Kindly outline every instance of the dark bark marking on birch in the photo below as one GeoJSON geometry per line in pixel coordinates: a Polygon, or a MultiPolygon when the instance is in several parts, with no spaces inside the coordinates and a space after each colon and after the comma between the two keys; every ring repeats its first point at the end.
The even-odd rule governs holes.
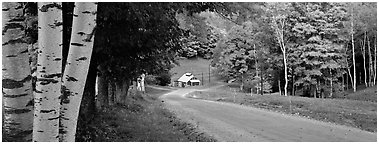
{"type": "Polygon", "coordinates": [[[34,90],[34,92],[38,93],[42,93],[42,91],[34,90]]]}
{"type": "Polygon", "coordinates": [[[59,61],[63,59],[60,58],[55,58],[54,61],[59,61]]]}
{"type": "Polygon", "coordinates": [[[56,22],[54,23],[56,27],[63,26],[63,22],[56,22]]]}
{"type": "Polygon", "coordinates": [[[48,118],[48,120],[60,119],[59,118],[61,117],[57,116],[59,117],[52,118],[48,118]]]}
{"type": "Polygon", "coordinates": [[[34,100],[33,99],[31,100],[25,105],[26,107],[29,106],[34,106],[34,100]]]}
{"type": "Polygon", "coordinates": [[[71,45],[76,46],[84,46],[84,44],[76,43],[71,43],[71,45]]]}
{"type": "Polygon", "coordinates": [[[8,55],[5,57],[17,57],[17,55],[8,55]]]}
{"type": "Polygon", "coordinates": [[[22,16],[17,16],[19,17],[14,17],[14,18],[8,21],[9,22],[24,22],[24,21],[26,18],[22,16]]]}
{"type": "Polygon", "coordinates": [[[78,17],[78,15],[77,14],[73,14],[73,17],[78,17]]]}
{"type": "Polygon", "coordinates": [[[76,33],[79,34],[81,36],[85,35],[87,33],[81,32],[76,33]]]}
{"type": "Polygon", "coordinates": [[[62,10],[62,6],[56,3],[52,3],[52,4],[43,5],[39,10],[42,12],[47,12],[49,8],[56,8],[62,10]]]}
{"type": "Polygon", "coordinates": [[[16,98],[30,95],[28,93],[24,93],[24,94],[15,95],[11,95],[3,94],[3,97],[8,98],[16,98]]]}
{"type": "Polygon", "coordinates": [[[2,79],[2,84],[3,86],[1,87],[8,89],[20,88],[24,86],[24,84],[23,83],[27,81],[31,80],[31,75],[28,75],[27,77],[20,81],[18,81],[10,79],[2,79]]]}
{"type": "Polygon", "coordinates": [[[59,81],[60,80],[56,80],[51,78],[37,78],[37,81],[40,81],[41,86],[42,85],[46,85],[52,83],[58,83],[59,81]]]}
{"type": "Polygon", "coordinates": [[[82,57],[77,59],[76,60],[76,61],[87,60],[87,57],[82,57]]]}
{"type": "Polygon", "coordinates": [[[11,9],[9,8],[3,8],[2,11],[9,11],[11,9]]]}
{"type": "Polygon", "coordinates": [[[18,39],[13,39],[6,42],[1,45],[4,46],[11,44],[23,43],[27,43],[26,42],[23,38],[16,38],[18,39]]]}
{"type": "Polygon", "coordinates": [[[22,30],[26,29],[25,28],[21,23],[7,23],[4,28],[2,32],[4,33],[9,29],[15,29],[20,28],[22,30]]]}
{"type": "Polygon", "coordinates": [[[54,111],[56,110],[41,110],[40,113],[49,113],[54,111]]]}
{"type": "Polygon", "coordinates": [[[32,111],[29,109],[6,109],[5,112],[7,114],[19,114],[26,113],[32,111]]]}
{"type": "Polygon", "coordinates": [[[67,76],[66,80],[69,81],[79,81],[77,79],[73,77],[67,76]]]}
{"type": "Polygon", "coordinates": [[[20,52],[20,54],[27,53],[28,53],[28,49],[25,50],[20,52]]]}
{"type": "Polygon", "coordinates": [[[60,98],[61,100],[61,104],[64,103],[62,104],[66,104],[70,102],[70,99],[69,101],[68,97],[71,93],[71,91],[70,90],[65,87],[67,86],[62,86],[61,88],[61,92],[62,94],[60,98]]]}
{"type": "Polygon", "coordinates": [[[51,74],[43,76],[46,78],[51,78],[58,77],[59,78],[63,75],[60,73],[54,73],[56,74],[51,74]]]}

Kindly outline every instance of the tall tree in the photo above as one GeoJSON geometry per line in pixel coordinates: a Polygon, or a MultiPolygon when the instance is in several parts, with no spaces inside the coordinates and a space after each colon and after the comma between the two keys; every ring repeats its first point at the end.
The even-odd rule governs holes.
{"type": "Polygon", "coordinates": [[[46,2],[44,3],[38,3],[38,24],[39,28],[38,35],[38,41],[39,45],[37,65],[37,77],[34,101],[35,109],[33,131],[33,141],[38,142],[58,142],[59,118],[60,101],[61,91],[61,78],[62,74],[61,70],[62,54],[62,3],[46,2]]]}
{"type": "Polygon", "coordinates": [[[331,87],[333,81],[340,77],[341,73],[340,69],[344,66],[340,64],[344,61],[343,48],[339,34],[343,21],[346,17],[343,7],[338,4],[330,3],[297,3],[295,7],[298,8],[297,11],[296,18],[293,19],[294,25],[293,29],[298,42],[300,45],[295,48],[303,53],[299,56],[302,60],[298,70],[301,71],[302,78],[298,80],[298,83],[304,83],[315,88],[314,96],[323,96],[321,88],[323,81],[329,79],[331,87]]]}
{"type": "Polygon", "coordinates": [[[2,123],[3,129],[3,140],[16,141],[31,141],[32,136],[33,114],[33,103],[31,73],[29,65],[28,46],[25,39],[25,25],[24,21],[25,19],[23,11],[25,6],[21,3],[13,2],[3,2],[2,17],[2,34],[3,32],[2,41],[2,77],[3,109],[2,113],[3,119],[2,123]]]}
{"type": "Polygon", "coordinates": [[[367,81],[367,77],[366,62],[366,53],[365,51],[366,47],[365,49],[367,34],[366,36],[366,32],[364,32],[364,39],[362,43],[361,41],[362,46],[361,44],[361,49],[363,58],[363,62],[364,74],[364,82],[366,87],[368,86],[367,81]]]}
{"type": "Polygon", "coordinates": [[[80,105],[82,99],[84,87],[89,69],[89,65],[93,48],[94,38],[96,23],[97,3],[91,2],[78,2],[80,3],[75,3],[73,23],[70,49],[63,77],[63,82],[62,87],[63,95],[62,102],[61,115],[60,119],[62,128],[61,133],[61,141],[67,142],[70,141],[75,141],[75,137],[78,117],[80,105]]]}
{"type": "Polygon", "coordinates": [[[288,33],[287,26],[288,18],[290,14],[291,10],[290,3],[269,3],[267,9],[268,12],[270,12],[271,20],[271,24],[272,28],[275,32],[274,34],[276,38],[280,48],[282,52],[284,67],[284,76],[285,80],[284,91],[284,95],[287,96],[288,77],[287,58],[287,51],[286,44],[287,46],[286,36],[285,38],[287,31],[288,33]]]}

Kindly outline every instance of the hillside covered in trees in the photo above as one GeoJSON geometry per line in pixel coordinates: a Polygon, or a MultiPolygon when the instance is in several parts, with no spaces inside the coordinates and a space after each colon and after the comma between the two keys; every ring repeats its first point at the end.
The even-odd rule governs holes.
{"type": "Polygon", "coordinates": [[[306,3],[220,3],[216,2],[202,3],[198,2],[190,3],[121,3],[25,2],[4,2],[2,13],[3,18],[2,29],[3,33],[2,60],[2,118],[3,141],[75,141],[77,127],[81,127],[93,119],[96,113],[109,106],[118,103],[125,103],[129,88],[142,74],[153,76],[157,81],[170,78],[169,70],[175,66],[179,57],[191,58],[198,57],[212,60],[213,73],[224,79],[235,79],[241,83],[240,89],[260,93],[280,92],[284,95],[302,95],[312,97],[332,97],[352,88],[355,93],[357,85],[364,84],[366,88],[375,86],[377,81],[377,8],[376,3],[334,3],[328,2],[306,3]]]}

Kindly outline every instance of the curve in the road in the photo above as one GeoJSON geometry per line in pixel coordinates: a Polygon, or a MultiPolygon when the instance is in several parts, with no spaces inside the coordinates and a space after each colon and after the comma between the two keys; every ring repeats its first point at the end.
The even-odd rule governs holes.
{"type": "Polygon", "coordinates": [[[184,97],[187,94],[197,90],[194,89],[179,89],[161,96],[161,99],[165,102],[167,107],[177,115],[182,120],[195,124],[200,130],[205,132],[217,139],[219,141],[237,141],[241,142],[250,141],[284,141],[295,142],[299,141],[314,142],[327,142],[325,141],[336,142],[365,141],[373,142],[377,141],[376,133],[372,133],[355,128],[332,124],[300,117],[288,115],[250,107],[227,103],[218,102],[195,99],[184,97]]]}

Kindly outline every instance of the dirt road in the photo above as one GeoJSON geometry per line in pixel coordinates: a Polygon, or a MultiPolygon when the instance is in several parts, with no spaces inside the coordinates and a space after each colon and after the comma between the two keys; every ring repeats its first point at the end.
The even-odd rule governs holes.
{"type": "Polygon", "coordinates": [[[161,98],[169,109],[175,113],[178,118],[198,126],[198,129],[212,136],[219,141],[236,141],[240,142],[255,141],[272,141],[276,142],[280,141],[295,142],[299,141],[308,142],[322,142],[329,141],[333,142],[337,141],[341,142],[360,141],[368,141],[373,142],[377,141],[377,137],[376,133],[372,133],[360,130],[360,129],[327,123],[295,116],[292,116],[240,105],[195,99],[184,97],[187,94],[196,90],[194,89],[179,89],[161,96],[161,98]]]}

